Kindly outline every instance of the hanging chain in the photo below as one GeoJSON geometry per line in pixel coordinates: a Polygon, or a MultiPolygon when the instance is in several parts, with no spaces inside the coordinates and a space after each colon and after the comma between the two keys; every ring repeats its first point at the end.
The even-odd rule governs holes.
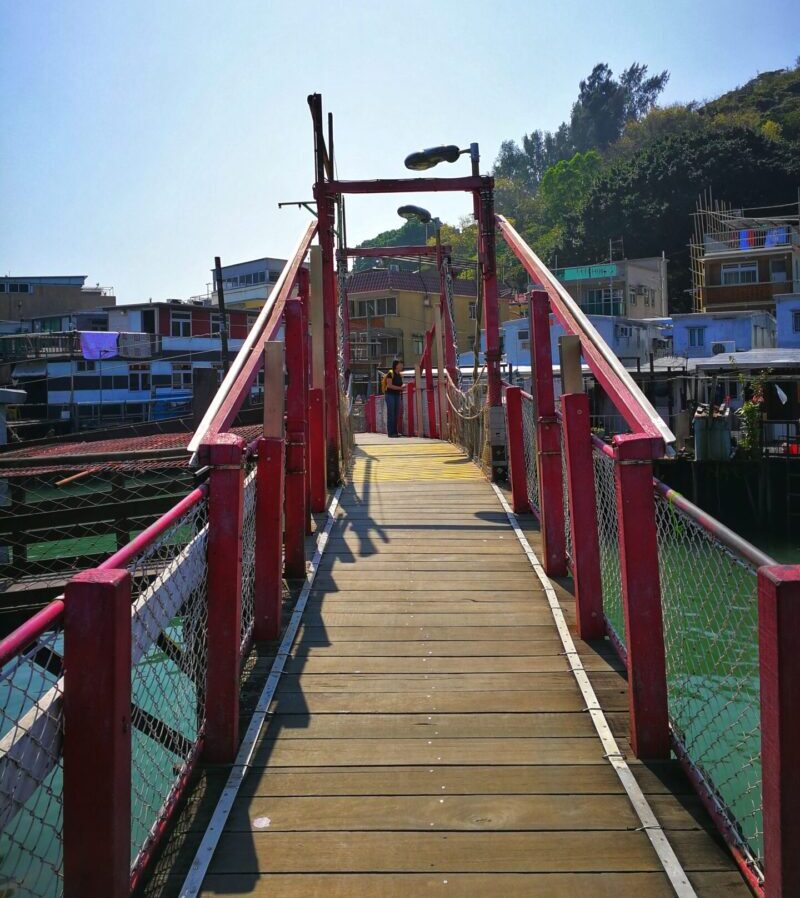
{"type": "Polygon", "coordinates": [[[456,362],[456,385],[460,387],[461,381],[461,373],[459,363],[459,352],[456,322],[454,304],[454,296],[452,272],[449,257],[445,256],[442,262],[444,275],[445,290],[451,324],[452,338],[456,362]]]}

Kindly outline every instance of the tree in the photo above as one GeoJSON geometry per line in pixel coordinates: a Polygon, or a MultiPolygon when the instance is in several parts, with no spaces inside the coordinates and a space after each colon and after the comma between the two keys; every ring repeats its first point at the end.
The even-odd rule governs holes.
{"type": "Polygon", "coordinates": [[[686,130],[649,145],[629,158],[616,160],[601,171],[593,181],[579,214],[569,221],[559,255],[569,264],[604,257],[610,237],[624,236],[626,255],[632,258],[659,255],[664,250],[668,257],[669,292],[672,311],[689,311],[688,290],[691,284],[688,247],[697,197],[709,187],[715,197],[739,207],[756,207],[785,202],[795,197],[800,177],[800,156],[789,142],[772,140],[760,132],[740,127],[713,127],[697,132],[686,130]]]}
{"type": "Polygon", "coordinates": [[[594,148],[604,150],[620,137],[627,122],[638,120],[652,108],[670,77],[667,70],[647,78],[648,66],[634,63],[622,72],[619,80],[615,80],[612,71],[606,63],[598,63],[587,78],[581,82],[578,99],[572,109],[570,124],[571,137],[576,149],[583,151],[594,148]]]}

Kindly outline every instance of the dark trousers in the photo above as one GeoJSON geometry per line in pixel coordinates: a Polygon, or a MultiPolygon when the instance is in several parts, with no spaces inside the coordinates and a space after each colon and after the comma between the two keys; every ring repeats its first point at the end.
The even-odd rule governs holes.
{"type": "Polygon", "coordinates": [[[398,436],[398,419],[400,407],[400,394],[395,391],[387,391],[385,395],[387,419],[387,434],[390,436],[398,436]]]}

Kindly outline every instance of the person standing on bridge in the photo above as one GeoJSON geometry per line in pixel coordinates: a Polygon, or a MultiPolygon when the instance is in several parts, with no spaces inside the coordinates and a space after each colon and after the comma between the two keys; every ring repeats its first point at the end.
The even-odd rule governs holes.
{"type": "Polygon", "coordinates": [[[389,437],[399,437],[398,426],[399,415],[401,406],[401,395],[403,388],[403,378],[402,374],[403,366],[402,360],[395,358],[392,363],[392,367],[384,379],[387,420],[387,433],[389,437]]]}

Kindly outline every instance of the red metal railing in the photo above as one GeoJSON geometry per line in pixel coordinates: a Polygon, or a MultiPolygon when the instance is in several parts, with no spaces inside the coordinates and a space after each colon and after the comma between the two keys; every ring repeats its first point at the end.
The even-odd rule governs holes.
{"type": "Polygon", "coordinates": [[[754,891],[769,898],[800,894],[800,826],[789,808],[796,805],[800,783],[793,772],[800,747],[800,727],[792,698],[800,687],[800,659],[795,645],[800,621],[800,566],[777,566],[771,558],[653,477],[652,464],[671,435],[635,386],[616,374],[614,365],[543,265],[502,218],[498,227],[530,273],[545,289],[533,294],[531,311],[534,396],[505,389],[506,422],[514,505],[519,512],[530,508],[540,519],[545,564],[552,575],[569,565],[574,584],[578,632],[585,639],[608,637],[627,666],[632,749],[642,758],[667,758],[674,751],[754,891]],[[570,332],[580,337],[582,354],[632,430],[606,444],[591,433],[588,399],[584,393],[564,394],[554,408],[548,320],[551,309],[570,332]]]}

